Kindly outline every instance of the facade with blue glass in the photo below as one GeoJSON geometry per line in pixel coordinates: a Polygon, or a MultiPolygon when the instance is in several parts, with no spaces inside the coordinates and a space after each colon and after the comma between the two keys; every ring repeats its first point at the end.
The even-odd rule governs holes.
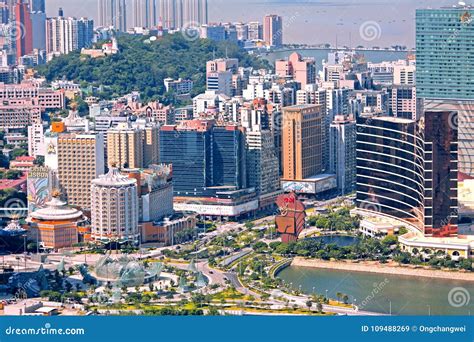
{"type": "Polygon", "coordinates": [[[421,9],[416,11],[416,44],[417,66],[416,84],[417,98],[423,99],[424,110],[439,112],[457,112],[456,121],[449,124],[458,128],[459,172],[474,177],[474,7],[470,6],[458,5],[458,6],[436,9],[421,9]]]}

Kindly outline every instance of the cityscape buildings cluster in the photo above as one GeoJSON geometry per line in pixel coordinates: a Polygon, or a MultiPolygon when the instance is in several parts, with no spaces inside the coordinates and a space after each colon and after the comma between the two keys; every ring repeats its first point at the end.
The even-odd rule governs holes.
{"type": "MultiPolygon", "coordinates": [[[[416,15],[416,50],[397,60],[370,62],[357,49],[331,50],[322,62],[298,52],[282,53],[284,57],[255,67],[228,53],[209,51],[196,76],[167,72],[153,88],[165,89],[160,97],[128,90],[122,95],[113,91],[101,98],[95,96],[94,85],[64,77],[48,82],[30,68],[63,54],[81,50],[81,60],[113,62],[121,53],[121,35],[147,35],[138,43],[149,44],[163,40],[163,35],[186,35],[190,29],[198,31],[201,39],[234,41],[240,49],[262,47],[263,54],[284,44],[282,16],[266,15],[261,23],[210,23],[207,0],[133,0],[133,16],[127,16],[127,0],[99,0],[98,24],[87,18],[65,17],[61,9],[56,17],[46,18],[43,1],[2,2],[0,17],[5,28],[20,25],[24,34],[4,38],[1,53],[0,113],[2,172],[1,190],[14,189],[26,203],[22,223],[15,217],[5,225],[9,237],[13,230],[29,241],[36,241],[38,251],[56,251],[90,244],[99,248],[140,248],[143,244],[164,247],[197,238],[198,226],[223,222],[248,220],[259,217],[271,217],[284,244],[296,242],[307,223],[305,203],[344,197],[353,201],[350,214],[361,219],[357,231],[374,239],[396,234],[401,252],[408,254],[433,254],[441,251],[452,261],[474,258],[474,236],[462,234],[463,223],[471,223],[474,216],[474,131],[471,123],[474,116],[473,72],[474,28],[471,24],[474,8],[461,4],[447,8],[417,10],[416,15]],[[92,43],[105,37],[108,42],[101,46],[92,43]]],[[[188,253],[209,253],[198,242],[188,253]]],[[[225,251],[227,235],[218,249],[225,251]]],[[[97,265],[110,263],[105,257],[97,265]]]]}

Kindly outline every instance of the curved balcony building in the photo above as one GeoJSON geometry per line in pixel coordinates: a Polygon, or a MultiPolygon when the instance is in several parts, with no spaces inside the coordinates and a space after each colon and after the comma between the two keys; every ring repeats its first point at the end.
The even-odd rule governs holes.
{"type": "Polygon", "coordinates": [[[138,218],[138,207],[137,180],[121,175],[117,168],[111,167],[109,173],[98,178],[92,181],[91,193],[92,195],[91,201],[92,205],[91,218],[92,222],[91,229],[91,233],[92,239],[106,243],[111,242],[116,242],[121,243],[128,242],[137,243],[139,239],[138,218]]]}
{"type": "Polygon", "coordinates": [[[360,210],[374,212],[379,214],[397,218],[406,222],[423,233],[424,227],[424,142],[423,135],[416,121],[408,119],[389,117],[359,117],[357,122],[357,204],[360,210]]]}

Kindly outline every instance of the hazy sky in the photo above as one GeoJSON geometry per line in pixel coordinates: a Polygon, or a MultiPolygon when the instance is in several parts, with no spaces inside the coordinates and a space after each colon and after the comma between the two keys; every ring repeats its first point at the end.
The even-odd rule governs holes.
{"type": "MultiPolygon", "coordinates": [[[[270,13],[282,15],[284,19],[284,43],[335,43],[337,38],[339,45],[349,45],[351,41],[353,46],[361,44],[368,46],[388,46],[396,44],[406,45],[410,47],[414,46],[414,17],[416,8],[437,7],[456,4],[458,1],[446,0],[328,0],[323,1],[313,0],[216,0],[209,0],[209,15],[211,21],[242,21],[261,20],[264,15],[270,13]]],[[[56,15],[58,7],[63,7],[66,16],[86,16],[95,18],[97,11],[97,0],[46,0],[48,15],[56,15]]],[[[131,9],[127,18],[132,18],[131,9]]]]}

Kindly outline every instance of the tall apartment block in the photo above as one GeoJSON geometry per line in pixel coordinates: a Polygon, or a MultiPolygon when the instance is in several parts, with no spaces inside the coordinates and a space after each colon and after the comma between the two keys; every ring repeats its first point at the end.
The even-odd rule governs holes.
{"type": "Polygon", "coordinates": [[[57,17],[55,18],[49,18],[46,22],[46,47],[48,58],[50,58],[55,55],[65,54],[88,47],[92,44],[94,33],[94,24],[93,20],[85,18],[75,19],[77,18],[71,18],[57,17]]]}
{"type": "Polygon", "coordinates": [[[265,43],[269,46],[273,46],[278,47],[283,45],[283,28],[282,17],[277,15],[268,15],[264,17],[263,28],[263,39],[265,43]]]}
{"type": "Polygon", "coordinates": [[[337,175],[336,176],[338,189],[341,194],[349,193],[355,189],[356,179],[356,151],[355,147],[356,141],[356,122],[352,116],[342,116],[337,116],[330,126],[329,139],[329,172],[337,175]]]}
{"type": "Polygon", "coordinates": [[[124,32],[127,30],[127,7],[126,0],[98,0],[98,25],[104,27],[108,27],[113,26],[116,30],[124,32]]]}

